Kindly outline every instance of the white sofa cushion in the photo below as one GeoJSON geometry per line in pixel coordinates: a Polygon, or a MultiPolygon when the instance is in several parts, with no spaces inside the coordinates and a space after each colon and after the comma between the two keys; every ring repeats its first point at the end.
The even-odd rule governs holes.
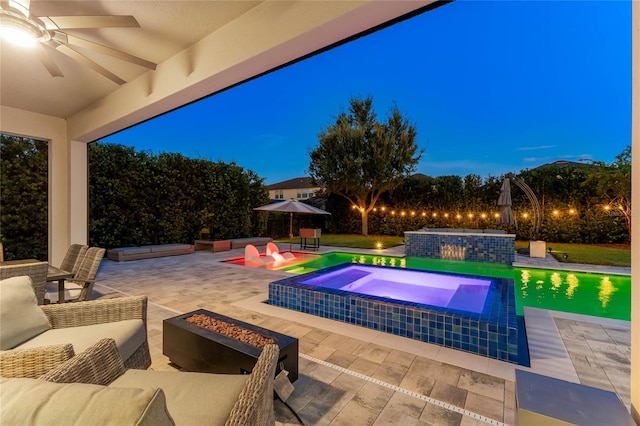
{"type": "Polygon", "coordinates": [[[94,344],[103,338],[114,338],[119,352],[123,360],[127,360],[146,339],[146,332],[143,321],[139,319],[128,320],[91,325],[56,329],[51,329],[21,344],[16,348],[31,348],[63,343],[72,343],[75,353],[80,353],[94,344]]]}
{"type": "Polygon", "coordinates": [[[73,383],[69,384],[52,383],[36,379],[18,378],[0,378],[0,424],[7,425],[62,425],[67,424],[90,425],[123,425],[154,426],[175,425],[167,410],[163,390],[155,388],[141,388],[115,389],[97,385],[73,383]]]}
{"type": "Polygon", "coordinates": [[[238,401],[240,394],[250,375],[233,375],[186,372],[168,372],[130,369],[110,384],[110,388],[150,387],[155,388],[160,388],[164,391],[167,402],[167,407],[177,425],[223,425],[229,417],[234,404],[238,401]]]}
{"type": "MultiPolygon", "coordinates": [[[[24,342],[51,328],[48,318],[38,306],[30,276],[20,276],[6,279],[0,281],[0,350],[6,350],[11,349],[24,342]]],[[[59,340],[53,344],[59,344],[59,340]]]]}

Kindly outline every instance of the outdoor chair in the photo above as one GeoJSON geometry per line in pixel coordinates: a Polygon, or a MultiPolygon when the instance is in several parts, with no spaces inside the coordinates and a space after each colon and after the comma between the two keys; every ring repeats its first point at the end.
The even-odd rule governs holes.
{"type": "Polygon", "coordinates": [[[75,275],[78,271],[82,262],[87,251],[88,247],[87,245],[77,244],[71,244],[61,264],[60,268],[64,271],[70,272],[75,275]]]}
{"type": "Polygon", "coordinates": [[[70,349],[65,344],[71,344],[71,354],[81,352],[103,338],[111,338],[115,340],[119,353],[127,368],[147,369],[150,365],[151,360],[147,338],[147,297],[141,296],[121,297],[66,304],[37,305],[30,278],[26,276],[8,278],[0,282],[3,289],[0,294],[0,377],[37,377],[55,367],[70,356],[70,349]]]}
{"type": "MultiPolygon", "coordinates": [[[[64,300],[73,302],[90,300],[98,269],[106,251],[105,248],[89,247],[74,277],[65,281],[64,300]]],[[[51,303],[58,303],[58,283],[52,282],[47,284],[45,298],[51,303]]]]}
{"type": "Polygon", "coordinates": [[[110,339],[103,339],[64,362],[37,379],[0,377],[0,392],[3,403],[0,407],[0,418],[8,424],[87,424],[188,425],[266,426],[275,424],[273,380],[279,355],[278,345],[273,344],[265,346],[250,374],[216,374],[192,372],[175,372],[129,369],[123,363],[114,341],[110,339]]]}
{"type": "Polygon", "coordinates": [[[0,280],[4,280],[8,278],[22,276],[29,276],[31,279],[32,285],[38,304],[41,305],[44,303],[45,287],[47,276],[48,266],[48,262],[33,261],[35,262],[7,265],[0,265],[0,280]]]}
{"type": "Polygon", "coordinates": [[[275,243],[269,242],[266,247],[266,255],[274,257],[278,261],[283,261],[290,260],[295,258],[294,254],[290,252],[279,252],[279,249],[275,243]]]}
{"type": "Polygon", "coordinates": [[[254,245],[249,244],[245,246],[245,265],[250,266],[265,266],[274,263],[275,261],[274,257],[270,256],[261,256],[258,250],[254,245]]]}

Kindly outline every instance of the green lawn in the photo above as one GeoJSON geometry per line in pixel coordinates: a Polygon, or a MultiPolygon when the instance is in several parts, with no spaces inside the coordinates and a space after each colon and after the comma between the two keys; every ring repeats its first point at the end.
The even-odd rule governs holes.
{"type": "MultiPolygon", "coordinates": [[[[608,247],[601,245],[558,243],[546,242],[547,250],[551,249],[551,253],[555,258],[561,262],[601,265],[630,267],[631,263],[631,250],[628,248],[608,247]]],[[[516,241],[516,249],[528,247],[528,241],[516,241]]]]}
{"type": "MultiPolygon", "coordinates": [[[[629,267],[631,264],[631,252],[629,248],[607,247],[600,245],[579,244],[557,243],[547,242],[547,249],[552,248],[551,253],[561,262],[616,266],[622,266],[629,267]]],[[[356,248],[373,249],[377,248],[377,243],[381,243],[383,248],[389,248],[403,244],[403,236],[387,236],[371,235],[367,237],[354,234],[322,234],[321,240],[321,244],[325,246],[356,248]]],[[[528,241],[516,241],[516,249],[525,248],[528,246],[528,241]]],[[[281,239],[277,242],[288,242],[288,239],[281,239]]],[[[299,241],[296,237],[293,242],[299,241]]]]}

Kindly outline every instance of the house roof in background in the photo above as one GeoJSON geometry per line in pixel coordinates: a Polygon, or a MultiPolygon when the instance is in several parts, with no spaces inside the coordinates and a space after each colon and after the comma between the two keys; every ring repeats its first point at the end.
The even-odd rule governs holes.
{"type": "Polygon", "coordinates": [[[291,179],[266,186],[269,190],[288,189],[316,188],[320,186],[314,185],[309,177],[299,177],[291,179]]]}

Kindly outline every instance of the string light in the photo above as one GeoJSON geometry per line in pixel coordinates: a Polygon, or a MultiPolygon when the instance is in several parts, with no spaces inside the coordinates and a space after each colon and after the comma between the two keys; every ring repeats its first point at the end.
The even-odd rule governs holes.
{"type": "MultiPolygon", "coordinates": [[[[503,215],[498,212],[487,213],[485,212],[470,212],[463,214],[460,213],[452,214],[444,212],[432,211],[400,210],[401,211],[391,210],[388,212],[394,216],[398,214],[402,217],[421,217],[423,218],[430,217],[434,219],[440,218],[442,220],[451,218],[455,218],[459,221],[466,219],[471,220],[478,219],[486,220],[490,218],[498,219],[503,215]]],[[[564,214],[572,216],[577,216],[578,210],[572,207],[565,210],[558,209],[554,209],[549,213],[554,217],[559,218],[564,214]]],[[[604,205],[603,208],[606,212],[613,209],[624,208],[621,206],[616,206],[604,205]]],[[[376,208],[371,211],[382,214],[387,212],[387,207],[376,208]]],[[[513,213],[527,220],[530,216],[530,213],[526,212],[517,213],[513,213]]],[[[362,213],[366,210],[355,205],[352,205],[352,209],[362,213]]]]}

